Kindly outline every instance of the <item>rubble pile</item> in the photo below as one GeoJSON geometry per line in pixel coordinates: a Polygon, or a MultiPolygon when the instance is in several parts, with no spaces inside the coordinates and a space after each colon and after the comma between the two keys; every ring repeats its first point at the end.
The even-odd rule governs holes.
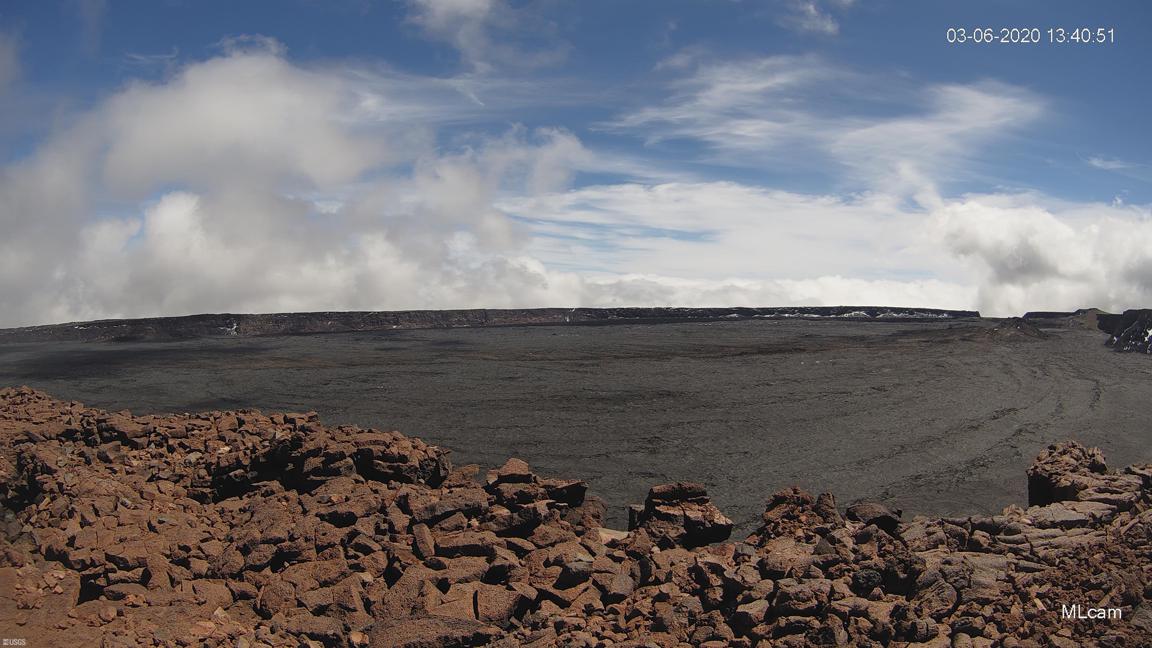
{"type": "Polygon", "coordinates": [[[1039,327],[1027,318],[1014,317],[1006,319],[997,323],[994,327],[986,330],[986,336],[993,338],[1005,338],[1009,339],[1018,338],[1028,338],[1043,339],[1049,337],[1048,334],[1044,333],[1039,327]]]}
{"type": "Polygon", "coordinates": [[[28,637],[28,645],[331,647],[423,648],[445,646],[935,646],[939,647],[1146,646],[1152,630],[1152,466],[1109,472],[1100,453],[1071,442],[1048,448],[1028,472],[1030,505],[993,516],[908,520],[879,503],[860,502],[842,509],[831,495],[788,489],[769,496],[760,526],[745,541],[729,541],[732,525],[696,483],[653,486],[645,503],[630,509],[630,531],[603,528],[603,506],[580,481],[542,478],[517,458],[483,474],[476,466],[453,469],[444,450],[396,433],[321,425],[314,414],[263,414],[253,411],[154,416],[107,413],[20,388],[0,390],[0,493],[5,541],[0,548],[0,623],[6,637],[28,637]],[[1117,609],[1116,619],[1063,618],[1062,608],[1117,609]]]}

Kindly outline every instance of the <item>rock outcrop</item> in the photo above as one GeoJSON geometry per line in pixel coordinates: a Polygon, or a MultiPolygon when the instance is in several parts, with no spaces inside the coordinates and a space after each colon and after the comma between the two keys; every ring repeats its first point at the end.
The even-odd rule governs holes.
{"type": "Polygon", "coordinates": [[[1105,343],[1116,351],[1123,352],[1152,353],[1152,309],[1127,310],[1121,315],[1098,315],[1097,324],[1098,328],[1111,336],[1105,343]]]}
{"type": "Polygon", "coordinates": [[[1031,311],[1024,314],[1021,318],[1031,321],[1036,324],[1051,327],[1096,330],[1098,326],[1099,318],[1113,317],[1097,308],[1082,308],[1074,311],[1031,311]]]}
{"type": "Polygon", "coordinates": [[[662,548],[684,547],[691,548],[723,541],[729,538],[734,524],[712,504],[703,486],[695,483],[680,482],[656,486],[651,489],[643,506],[631,506],[630,511],[629,531],[641,531],[662,548]]]}
{"type": "Polygon", "coordinates": [[[603,505],[577,480],[542,478],[516,458],[484,474],[475,466],[452,468],[445,451],[397,433],[322,425],[313,414],[262,414],[251,410],[161,417],[102,412],[22,388],[0,390],[0,496],[5,540],[0,552],[0,627],[8,638],[26,637],[29,645],[180,646],[366,646],[408,648],[439,646],[934,646],[938,647],[1147,646],[1152,627],[1152,467],[1109,471],[1100,452],[1071,443],[1049,447],[1028,472],[1030,505],[993,516],[909,520],[879,503],[857,502],[843,512],[832,497],[788,488],[770,496],[759,527],[745,541],[728,541],[731,525],[698,484],[660,484],[634,512],[630,532],[603,528],[603,505]],[[1118,610],[1119,619],[1062,618],[1072,607],[1118,610]]]}

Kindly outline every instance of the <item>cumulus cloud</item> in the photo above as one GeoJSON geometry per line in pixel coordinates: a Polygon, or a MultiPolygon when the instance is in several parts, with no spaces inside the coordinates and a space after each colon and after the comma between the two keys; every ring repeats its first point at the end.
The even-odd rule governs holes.
{"type": "Polygon", "coordinates": [[[862,194],[851,198],[790,193],[730,183],[674,183],[658,185],[629,184],[595,187],[500,203],[505,210],[530,220],[534,239],[529,249],[536,256],[575,272],[589,272],[583,260],[596,258],[599,269],[616,273],[600,280],[592,294],[602,303],[617,303],[620,298],[659,304],[660,298],[682,304],[836,304],[868,302],[953,308],[976,308],[991,316],[1017,315],[1028,310],[1068,310],[1091,305],[1115,311],[1152,301],[1152,207],[1058,201],[1038,194],[986,194],[947,199],[934,194],[912,204],[885,193],[862,194]]]}
{"type": "MultiPolygon", "coordinates": [[[[909,88],[890,84],[893,106],[870,117],[826,110],[825,103],[876,102],[867,92],[883,80],[851,72],[814,57],[771,57],[739,61],[709,62],[698,56],[675,67],[687,73],[673,80],[666,100],[620,117],[610,127],[645,135],[649,140],[680,139],[700,142],[721,162],[748,167],[788,163],[807,158],[839,167],[838,179],[854,179],[871,202],[827,197],[783,200],[770,192],[740,204],[737,214],[771,214],[764,230],[724,217],[726,198],[707,189],[693,188],[692,194],[708,197],[693,212],[727,222],[709,242],[674,241],[651,246],[656,255],[669,253],[662,265],[645,246],[627,251],[627,258],[652,263],[652,272],[674,272],[674,259],[688,258],[686,250],[712,255],[710,266],[737,273],[737,266],[769,268],[772,276],[797,276],[798,258],[811,253],[831,272],[853,277],[922,272],[954,286],[977,286],[969,305],[996,316],[1038,309],[1068,309],[1092,305],[1115,310],[1147,303],[1152,296],[1148,235],[1151,226],[1147,206],[1063,203],[1035,194],[982,195],[950,199],[942,196],[937,185],[941,180],[963,178],[987,146],[1004,141],[1046,116],[1046,101],[1026,89],[992,81],[909,88]],[[822,238],[808,239],[817,230],[822,238]]],[[[1086,161],[1092,167],[1138,177],[1138,165],[1096,156],[1086,161]]],[[[676,222],[676,203],[654,211],[676,222]]],[[[963,300],[962,291],[946,293],[963,300]]],[[[581,249],[568,244],[577,258],[581,249]]],[[[697,234],[705,234],[702,217],[697,234]]],[[[635,214],[636,205],[621,211],[635,214]]]]}
{"type": "Polygon", "coordinates": [[[291,67],[272,53],[224,57],[190,67],[170,83],[162,85],[136,84],[109,100],[98,118],[108,145],[100,162],[104,181],[113,189],[137,192],[163,183],[177,181],[194,187],[221,186],[239,181],[266,186],[282,181],[298,181],[308,186],[332,186],[354,180],[359,173],[386,160],[391,155],[386,142],[370,134],[358,136],[335,120],[353,108],[340,79],[291,67]]]}
{"type": "Polygon", "coordinates": [[[561,131],[513,132],[503,139],[474,141],[454,154],[438,154],[431,139],[411,135],[415,125],[399,116],[384,123],[362,120],[365,96],[387,105],[387,80],[373,77],[370,83],[293,66],[275,53],[245,51],[190,65],[166,83],[132,84],[45,141],[33,155],[0,171],[0,222],[7,235],[0,243],[0,306],[6,325],[94,317],[286,308],[446,306],[461,298],[473,306],[496,290],[517,294],[514,280],[485,282],[484,268],[508,278],[527,271],[491,256],[507,248],[516,239],[515,227],[492,209],[490,197],[508,185],[548,191],[564,183],[563,159],[580,155],[580,144],[561,131]]]}
{"type": "Polygon", "coordinates": [[[451,44],[460,54],[462,61],[476,72],[486,74],[502,67],[531,68],[554,64],[563,59],[566,53],[566,45],[555,35],[555,27],[533,11],[531,5],[516,8],[504,0],[409,0],[410,19],[430,37],[451,44]],[[535,38],[529,38],[528,34],[535,34],[535,38]]]}
{"type": "Polygon", "coordinates": [[[1032,195],[978,195],[945,202],[931,215],[930,224],[946,252],[968,260],[977,273],[979,309],[994,314],[1020,313],[1025,310],[1062,310],[1092,306],[1115,310],[1140,306],[1152,300],[1152,208],[1144,207],[1056,202],[1032,195]]]}
{"type": "Polygon", "coordinates": [[[0,170],[0,298],[4,325],[109,317],[224,311],[478,307],[575,304],[583,298],[583,278],[549,271],[541,261],[522,253],[529,236],[525,226],[494,206],[499,194],[527,195],[564,190],[573,169],[591,163],[580,140],[563,130],[513,128],[501,136],[469,136],[442,150],[432,135],[412,135],[459,116],[452,107],[437,107],[444,91],[438,84],[373,74],[304,69],[286,62],[274,49],[242,50],[188,66],[166,82],[131,84],[47,139],[34,154],[0,170]],[[419,97],[430,98],[427,110],[419,110],[419,97]]]}

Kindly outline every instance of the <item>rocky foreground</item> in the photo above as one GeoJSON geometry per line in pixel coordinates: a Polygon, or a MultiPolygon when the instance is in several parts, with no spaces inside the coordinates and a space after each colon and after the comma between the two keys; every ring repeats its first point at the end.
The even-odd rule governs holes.
{"type": "Polygon", "coordinates": [[[697,484],[654,486],[645,503],[630,510],[631,532],[602,528],[603,508],[580,481],[539,477],[516,458],[483,475],[474,465],[453,470],[444,451],[398,433],[321,425],[314,414],[263,414],[253,411],[138,417],[95,410],[24,388],[0,390],[0,492],[5,540],[0,557],[0,636],[26,639],[27,645],[368,646],[384,647],[493,646],[1149,646],[1152,627],[1152,465],[1109,472],[1099,451],[1071,443],[1050,447],[1028,471],[1030,508],[1011,507],[995,517],[904,520],[878,503],[856,503],[843,511],[831,497],[790,489],[768,496],[761,526],[743,542],[728,542],[731,524],[697,484]],[[1083,615],[1100,608],[1119,610],[1108,619],[1062,619],[1061,609],[1076,604],[1083,615]]]}

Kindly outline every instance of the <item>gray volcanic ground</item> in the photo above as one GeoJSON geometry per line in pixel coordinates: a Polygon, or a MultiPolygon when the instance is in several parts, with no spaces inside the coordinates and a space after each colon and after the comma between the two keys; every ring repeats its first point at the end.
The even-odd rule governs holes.
{"type": "Polygon", "coordinates": [[[541,474],[587,479],[593,493],[608,501],[612,524],[624,527],[624,505],[641,502],[651,484],[678,480],[703,481],[719,507],[748,530],[772,491],[790,485],[833,492],[844,504],[859,498],[880,499],[913,514],[992,513],[1011,503],[1026,503],[1025,468],[1040,449],[1055,440],[1074,439],[1102,447],[1112,466],[1152,460],[1147,424],[1152,418],[1152,363],[1144,356],[1106,351],[1101,332],[1077,327],[1049,329],[1049,338],[991,334],[995,321],[881,322],[768,320],[589,326],[529,326],[197,340],[156,343],[0,343],[0,385],[27,385],[101,408],[147,413],[247,408],[319,412],[325,422],[397,429],[452,449],[455,464],[500,465],[509,455],[524,458],[541,474]]]}

